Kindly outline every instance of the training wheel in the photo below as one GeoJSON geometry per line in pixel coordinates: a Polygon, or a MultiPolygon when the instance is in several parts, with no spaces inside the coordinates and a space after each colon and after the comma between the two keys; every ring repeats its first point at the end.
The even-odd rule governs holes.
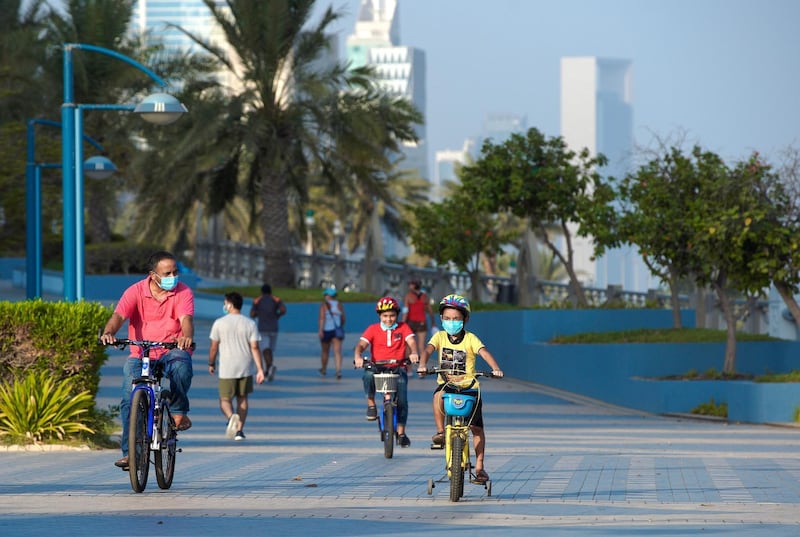
{"type": "Polygon", "coordinates": [[[432,495],[433,489],[435,486],[433,479],[429,479],[427,485],[427,491],[428,495],[432,495]]]}

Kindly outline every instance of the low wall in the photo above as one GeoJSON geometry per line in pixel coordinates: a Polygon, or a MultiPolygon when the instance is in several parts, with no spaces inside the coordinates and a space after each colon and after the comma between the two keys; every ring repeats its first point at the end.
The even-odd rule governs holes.
{"type": "MultiPolygon", "coordinates": [[[[654,310],[596,310],[564,311],[531,310],[474,314],[469,328],[479,335],[508,376],[562,389],[621,406],[656,413],[688,413],[694,408],[711,400],[728,403],[729,420],[756,423],[793,422],[795,408],[800,406],[800,383],[757,383],[741,381],[661,381],[654,378],[685,373],[693,369],[702,372],[712,368],[722,371],[724,361],[725,343],[681,344],[549,344],[545,341],[554,335],[612,330],[671,327],[671,312],[654,310]]],[[[754,374],[777,373],[800,369],[800,343],[793,341],[737,342],[737,371],[754,374]]],[[[690,319],[685,318],[686,326],[691,326],[690,319]]]]}

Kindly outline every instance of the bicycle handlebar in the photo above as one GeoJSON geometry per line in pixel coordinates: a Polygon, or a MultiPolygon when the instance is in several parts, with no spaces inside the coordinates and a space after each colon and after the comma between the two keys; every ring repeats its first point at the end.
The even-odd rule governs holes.
{"type": "Polygon", "coordinates": [[[368,369],[377,366],[387,366],[393,364],[400,364],[401,367],[407,365],[412,364],[412,362],[406,357],[402,359],[397,359],[383,360],[377,363],[368,356],[362,356],[363,363],[362,368],[368,369]]]}
{"type": "MultiPolygon", "coordinates": [[[[176,341],[164,342],[144,340],[117,339],[112,343],[105,343],[98,339],[98,344],[108,346],[113,346],[121,350],[130,345],[151,349],[155,348],[174,349],[178,348],[178,345],[176,341]]],[[[190,347],[193,351],[196,347],[196,343],[193,341],[190,347]]]]}
{"type": "MultiPolygon", "coordinates": [[[[460,375],[466,375],[466,373],[461,371],[457,371],[452,369],[445,369],[432,367],[422,370],[418,370],[417,373],[420,377],[424,377],[429,375],[443,373],[447,374],[460,375]]],[[[475,377],[498,378],[503,378],[503,377],[494,375],[493,371],[488,370],[486,371],[476,371],[474,375],[475,377]]]]}

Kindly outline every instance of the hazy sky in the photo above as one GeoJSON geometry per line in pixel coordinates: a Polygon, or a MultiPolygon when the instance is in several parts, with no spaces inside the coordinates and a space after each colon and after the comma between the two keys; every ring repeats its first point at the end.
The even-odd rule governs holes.
{"type": "MultiPolygon", "coordinates": [[[[460,149],[465,138],[478,135],[487,113],[513,113],[527,116],[528,127],[536,127],[549,135],[559,135],[559,108],[560,58],[564,56],[595,56],[633,60],[634,135],[638,144],[649,145],[655,134],[663,138],[685,130],[687,137],[726,158],[743,158],[754,148],[767,155],[792,143],[800,146],[800,0],[398,0],[401,44],[424,49],[427,63],[427,125],[430,160],[435,150],[460,149]]],[[[318,0],[318,10],[331,5],[347,13],[339,23],[342,52],[347,34],[352,33],[360,0],[318,0]]]]}

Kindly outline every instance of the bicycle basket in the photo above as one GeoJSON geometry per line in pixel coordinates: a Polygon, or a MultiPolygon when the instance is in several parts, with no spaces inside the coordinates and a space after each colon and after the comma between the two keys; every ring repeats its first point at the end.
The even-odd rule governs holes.
{"type": "Polygon", "coordinates": [[[472,413],[477,400],[477,391],[470,391],[468,392],[455,393],[443,392],[442,395],[442,399],[444,403],[444,407],[446,415],[451,415],[467,417],[472,413]]]}
{"type": "Polygon", "coordinates": [[[376,392],[389,393],[396,392],[399,375],[394,373],[374,373],[374,379],[376,392]]]}

